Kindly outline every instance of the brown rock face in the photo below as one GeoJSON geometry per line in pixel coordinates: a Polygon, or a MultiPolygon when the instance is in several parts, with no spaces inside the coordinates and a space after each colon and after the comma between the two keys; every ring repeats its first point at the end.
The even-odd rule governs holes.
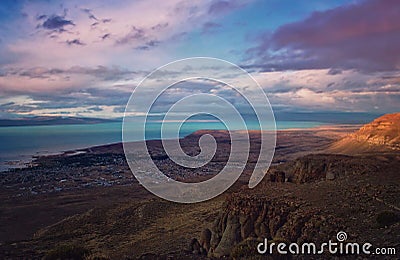
{"type": "MultiPolygon", "coordinates": [[[[237,257],[245,257],[240,253],[244,250],[243,245],[250,241],[261,241],[265,238],[271,241],[299,242],[306,241],[315,240],[319,238],[328,237],[333,227],[338,228],[338,221],[331,216],[327,217],[321,216],[316,208],[304,208],[301,202],[287,201],[288,200],[277,201],[257,196],[236,195],[229,197],[223,211],[216,220],[211,228],[212,237],[211,242],[211,246],[208,252],[208,257],[220,257],[234,254],[238,254],[237,257]]],[[[257,256],[256,247],[251,246],[244,251],[248,254],[257,256]]]]}
{"type": "Polygon", "coordinates": [[[370,144],[377,145],[384,145],[394,149],[400,149],[400,113],[394,113],[385,115],[376,119],[372,122],[361,127],[360,130],[353,134],[353,138],[361,142],[366,142],[370,144]]]}
{"type": "Polygon", "coordinates": [[[207,227],[206,230],[205,228],[201,234],[200,241],[200,245],[207,251],[209,251],[210,247],[210,243],[212,234],[210,230],[207,227]]]}
{"type": "Polygon", "coordinates": [[[391,114],[387,114],[376,119],[370,123],[363,126],[356,132],[340,140],[332,145],[331,150],[333,152],[337,152],[350,154],[366,152],[386,150],[400,150],[400,113],[395,113],[391,114]]]}
{"type": "Polygon", "coordinates": [[[325,180],[333,180],[339,177],[353,175],[357,175],[377,172],[378,168],[375,161],[369,158],[348,156],[347,155],[317,154],[310,154],[286,163],[272,167],[268,172],[269,180],[272,182],[285,182],[304,183],[325,180]]]}

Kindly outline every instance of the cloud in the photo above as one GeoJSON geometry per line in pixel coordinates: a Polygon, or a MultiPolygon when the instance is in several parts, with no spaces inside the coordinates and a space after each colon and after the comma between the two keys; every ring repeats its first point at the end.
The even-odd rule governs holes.
{"type": "MultiPolygon", "coordinates": [[[[24,30],[20,35],[13,34],[8,36],[7,56],[22,57],[21,62],[14,62],[13,67],[21,66],[25,68],[38,66],[53,67],[72,66],[76,65],[92,67],[101,64],[105,66],[118,64],[125,67],[131,66],[137,69],[138,67],[153,68],[180,56],[182,51],[181,44],[189,39],[191,31],[201,30],[203,25],[208,22],[215,22],[219,15],[208,13],[209,7],[216,2],[196,0],[188,2],[179,0],[163,1],[156,0],[123,2],[118,0],[112,3],[96,4],[84,1],[72,0],[66,2],[61,6],[54,2],[28,1],[21,6],[21,12],[27,13],[28,17],[19,22],[24,30]],[[89,13],[94,15],[98,21],[89,17],[89,13]],[[154,48],[161,44],[164,48],[154,48]],[[72,45],[81,48],[71,48],[72,45]]],[[[12,26],[9,31],[15,32],[12,26]]],[[[0,54],[3,54],[2,49],[0,45],[0,54]]],[[[5,60],[1,59],[0,64],[5,60]]]]}
{"type": "Polygon", "coordinates": [[[52,15],[43,22],[42,27],[46,29],[53,30],[64,30],[64,27],[68,25],[74,26],[75,24],[70,20],[65,19],[65,17],[56,15],[52,15]]]}
{"type": "Polygon", "coordinates": [[[157,30],[155,31],[160,30],[161,30],[167,27],[169,24],[170,23],[166,22],[164,23],[160,23],[151,27],[152,30],[157,30]]]}
{"type": "Polygon", "coordinates": [[[203,25],[202,29],[202,33],[205,34],[215,32],[222,27],[221,24],[220,24],[213,22],[207,22],[203,25]]]}
{"type": "Polygon", "coordinates": [[[11,68],[3,71],[2,75],[0,77],[6,78],[11,76],[22,77],[26,77],[30,79],[48,79],[54,76],[59,76],[64,77],[74,75],[82,75],[91,76],[105,81],[118,80],[122,79],[125,77],[131,77],[137,75],[139,72],[132,71],[116,66],[109,67],[100,65],[99,66],[93,67],[72,66],[72,67],[66,69],[60,68],[56,68],[34,67],[26,69],[19,69],[11,68]]]}
{"type": "Polygon", "coordinates": [[[228,1],[215,1],[209,8],[209,13],[211,13],[212,14],[225,12],[232,8],[233,8],[233,4],[228,1]]]}
{"type": "MultiPolygon", "coordinates": [[[[383,72],[365,73],[355,70],[342,70],[341,73],[329,73],[330,69],[313,69],[309,70],[286,71],[264,72],[256,72],[251,74],[264,90],[274,108],[284,109],[288,111],[304,110],[311,111],[357,111],[386,113],[389,112],[398,111],[398,105],[400,101],[400,79],[397,72],[383,72]]],[[[248,97],[255,98],[252,94],[252,89],[243,89],[248,97]]],[[[244,85],[239,77],[233,85],[238,86],[244,85]]]]}
{"type": "Polygon", "coordinates": [[[284,107],[289,110],[294,111],[299,110],[297,109],[312,111],[318,110],[323,111],[341,111],[364,112],[375,112],[384,113],[390,111],[397,111],[400,100],[400,92],[397,91],[393,92],[363,91],[364,92],[354,93],[343,90],[339,91],[325,92],[318,92],[305,88],[304,88],[284,93],[276,93],[268,96],[273,107],[284,107]]]}
{"type": "Polygon", "coordinates": [[[135,43],[139,41],[145,40],[147,37],[144,29],[138,28],[134,26],[132,26],[130,32],[122,37],[115,42],[118,44],[126,44],[130,43],[135,42],[135,43]]]}
{"type": "Polygon", "coordinates": [[[151,48],[158,46],[161,42],[156,40],[152,40],[145,43],[145,44],[138,47],[136,47],[136,49],[145,50],[149,50],[151,48]]]}
{"type": "Polygon", "coordinates": [[[127,101],[131,94],[132,86],[126,88],[122,88],[118,86],[106,86],[104,87],[76,88],[71,88],[53,89],[52,91],[27,93],[27,92],[14,93],[13,96],[0,98],[0,114],[6,113],[16,115],[34,115],[67,114],[73,116],[77,113],[90,114],[102,117],[109,117],[122,116],[121,112],[113,113],[115,108],[125,107],[127,101]]]}
{"type": "Polygon", "coordinates": [[[86,110],[90,111],[94,111],[98,112],[104,110],[102,108],[98,106],[93,106],[95,107],[90,107],[86,110]]]}
{"type": "MultiPolygon", "coordinates": [[[[204,23],[214,20],[221,13],[208,14],[209,7],[216,1],[193,0],[189,2],[180,0],[162,1],[154,0],[105,3],[100,4],[76,0],[70,0],[61,5],[55,2],[27,1],[19,8],[28,15],[18,20],[18,27],[9,25],[11,34],[7,35],[0,45],[0,95],[7,99],[5,103],[15,102],[21,112],[33,114],[54,113],[81,113],[85,111],[98,112],[91,108],[96,107],[102,108],[104,112],[119,111],[126,103],[134,86],[151,70],[170,61],[180,55],[180,46],[186,38],[178,36],[189,35],[191,31],[201,30],[204,23]],[[43,102],[29,111],[28,107],[21,107],[32,102],[26,99],[18,101],[20,96],[26,96],[37,102],[43,102]],[[14,30],[21,27],[21,31],[14,30]]],[[[19,109],[15,106],[14,113],[19,109]]]]}
{"type": "Polygon", "coordinates": [[[68,40],[65,42],[69,45],[78,45],[82,46],[86,44],[82,42],[78,39],[73,39],[75,40],[68,40]]]}
{"type": "Polygon", "coordinates": [[[218,15],[223,14],[238,8],[246,4],[246,1],[241,1],[233,0],[229,1],[221,0],[216,0],[218,1],[213,1],[211,5],[209,7],[208,12],[209,14],[218,15]]]}
{"type": "Polygon", "coordinates": [[[249,52],[259,67],[266,71],[273,70],[328,68],[355,69],[365,71],[385,71],[396,70],[400,68],[400,14],[400,6],[396,0],[381,1],[377,0],[361,1],[356,4],[350,4],[325,11],[315,12],[303,20],[281,26],[274,33],[261,35],[261,41],[256,47],[249,50],[249,52]]]}
{"type": "Polygon", "coordinates": [[[103,41],[104,40],[108,38],[110,38],[111,34],[109,33],[107,33],[103,35],[100,37],[103,41]]]}
{"type": "Polygon", "coordinates": [[[37,19],[39,21],[47,18],[47,15],[43,15],[45,14],[41,15],[39,15],[36,17],[36,21],[37,19]]]}
{"type": "Polygon", "coordinates": [[[87,14],[89,19],[94,19],[92,20],[98,21],[97,17],[93,14],[91,9],[85,8],[81,10],[83,11],[83,12],[87,14]]]}
{"type": "MultiPolygon", "coordinates": [[[[250,57],[245,68],[249,69],[268,94],[274,106],[295,109],[323,109],[366,110],[378,107],[380,111],[398,110],[400,83],[398,73],[386,71],[395,69],[399,57],[398,8],[390,1],[358,1],[352,4],[325,11],[312,13],[305,19],[278,27],[275,31],[262,32],[254,42],[253,34],[264,28],[276,27],[275,21],[252,16],[249,11],[258,8],[258,3],[242,10],[250,1],[197,0],[189,1],[176,0],[164,1],[155,0],[101,3],[72,0],[61,5],[55,2],[27,1],[20,7],[28,16],[13,24],[3,24],[11,33],[1,34],[0,51],[0,94],[10,106],[20,106],[20,111],[32,113],[67,113],[71,114],[106,113],[120,113],[134,86],[151,70],[173,60],[193,55],[222,55],[233,46],[237,52],[234,56],[226,55],[228,60],[240,59],[250,39],[257,45],[249,51],[250,57]],[[248,26],[237,27],[239,22],[247,18],[248,26]],[[23,94],[31,99],[14,100],[23,94]],[[205,35],[201,33],[221,32],[221,35],[205,35]],[[239,12],[230,15],[233,10],[239,12]]],[[[160,105],[169,105],[172,100],[196,92],[191,85],[187,90],[183,87],[166,92],[165,100],[160,105]]],[[[238,105],[238,101],[230,91],[200,86],[203,90],[218,94],[238,105]]],[[[165,77],[174,77],[173,72],[165,71],[165,77]]],[[[276,22],[281,25],[287,20],[286,16],[276,22]]],[[[210,68],[219,76],[221,72],[216,68],[210,68]]],[[[316,9],[307,3],[307,10],[316,9]]],[[[251,95],[252,89],[242,89],[251,95]]]]}
{"type": "Polygon", "coordinates": [[[338,68],[331,68],[328,72],[329,75],[335,75],[343,73],[342,72],[342,70],[338,68]]]}

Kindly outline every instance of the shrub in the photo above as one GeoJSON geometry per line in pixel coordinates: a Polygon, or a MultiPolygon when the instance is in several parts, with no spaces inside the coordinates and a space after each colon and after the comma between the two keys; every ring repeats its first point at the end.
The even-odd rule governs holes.
{"type": "Polygon", "coordinates": [[[260,255],[257,251],[257,246],[260,241],[254,238],[247,238],[236,245],[232,248],[231,253],[230,255],[235,259],[249,259],[253,260],[264,259],[264,256],[260,255]]]}
{"type": "Polygon", "coordinates": [[[64,260],[71,259],[78,260],[85,259],[85,257],[89,255],[90,251],[82,246],[78,245],[61,245],[51,250],[45,255],[44,259],[49,260],[64,260]]]}
{"type": "Polygon", "coordinates": [[[385,211],[381,212],[377,215],[376,220],[379,226],[383,227],[392,225],[393,224],[399,221],[399,216],[395,213],[391,211],[385,211]]]}

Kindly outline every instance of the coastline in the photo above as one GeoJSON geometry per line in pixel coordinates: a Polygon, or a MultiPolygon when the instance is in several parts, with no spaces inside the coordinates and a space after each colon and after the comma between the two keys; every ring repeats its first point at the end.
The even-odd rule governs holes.
{"type": "MultiPolygon", "coordinates": [[[[32,154],[17,155],[12,158],[0,162],[0,172],[6,172],[10,170],[28,168],[36,166],[36,161],[41,158],[51,157],[56,156],[60,157],[71,156],[92,151],[102,150],[112,148],[116,146],[121,146],[122,142],[112,142],[95,145],[80,147],[58,151],[52,151],[36,152],[32,154]],[[24,159],[17,159],[21,157],[24,159]]],[[[302,127],[282,129],[278,129],[277,132],[293,132],[295,131],[304,132],[308,131],[313,132],[318,132],[318,135],[325,136],[332,138],[340,138],[349,133],[358,129],[362,124],[333,124],[321,123],[320,125],[311,127],[302,128],[302,127]]],[[[197,132],[204,132],[204,131],[216,133],[227,130],[204,129],[202,130],[197,130],[182,137],[181,139],[191,135],[196,135],[197,132]]],[[[161,139],[150,139],[146,141],[158,141],[161,139]]],[[[247,130],[250,132],[259,132],[259,130],[247,130]]],[[[239,132],[244,130],[234,130],[239,132]]]]}
{"type": "MultiPolygon", "coordinates": [[[[134,247],[144,249],[133,253],[138,257],[148,251],[159,253],[180,250],[194,237],[200,237],[205,221],[211,225],[225,210],[224,205],[232,205],[233,209],[244,206],[235,204],[235,197],[249,205],[262,199],[267,201],[269,206],[285,207],[286,203],[303,205],[307,211],[294,211],[295,215],[306,216],[303,212],[310,212],[315,215],[331,216],[333,211],[339,220],[353,211],[353,205],[358,205],[362,219],[374,221],[375,215],[369,212],[372,207],[380,211],[385,209],[386,205],[364,196],[366,191],[372,196],[379,191],[384,200],[396,206],[397,193],[389,193],[398,182],[398,155],[381,153],[358,156],[349,156],[333,154],[326,151],[337,138],[351,132],[357,125],[332,125],[316,128],[278,130],[277,135],[277,144],[272,164],[262,182],[254,189],[249,189],[247,185],[258,156],[256,134],[251,136],[251,148],[246,167],[240,177],[229,190],[212,200],[202,203],[184,205],[163,201],[148,191],[136,180],[126,162],[121,143],[102,145],[67,151],[57,155],[36,157],[37,166],[0,173],[1,220],[0,225],[0,249],[10,255],[15,255],[46,252],[61,243],[81,241],[90,244],[94,250],[106,250],[101,246],[106,236],[106,243],[115,247],[115,251],[105,251],[115,258],[121,258],[121,253],[134,247]],[[160,239],[177,242],[174,248],[155,248],[154,243],[160,239]],[[187,225],[177,227],[175,222],[170,219],[171,214],[187,225]],[[299,184],[293,176],[294,171],[299,177],[311,179],[299,184]],[[146,222],[137,222],[145,219],[159,221],[157,225],[150,225],[146,222]],[[287,173],[288,181],[277,178],[281,172],[287,173]],[[133,242],[128,246],[120,243],[121,239],[133,242]],[[334,180],[331,175],[324,175],[327,170],[335,172],[334,180]],[[322,172],[321,177],[314,174],[315,168],[322,172]],[[71,235],[72,228],[78,232],[71,235]],[[150,218],[141,218],[144,213],[150,218]],[[382,174],[388,177],[382,180],[382,174]],[[100,216],[101,224],[97,224],[100,216]],[[380,185],[385,181],[385,187],[380,185]]],[[[214,131],[218,145],[216,156],[206,166],[199,169],[185,169],[174,164],[163,152],[161,140],[149,140],[148,146],[155,163],[164,174],[176,180],[184,182],[199,182],[213,177],[224,167],[228,154],[229,145],[227,132],[211,130],[201,130],[181,139],[182,149],[188,154],[196,154],[198,139],[201,134],[214,131]]],[[[347,227],[357,227],[350,233],[363,235],[366,226],[347,218],[347,227]]],[[[337,231],[335,226],[330,227],[329,231],[337,231]]],[[[290,220],[286,226],[293,228],[290,220]]],[[[390,234],[386,239],[395,239],[390,234]]],[[[377,238],[367,235],[366,239],[377,238]]],[[[236,213],[227,207],[228,212],[236,213]]]]}
{"type": "MultiPolygon", "coordinates": [[[[13,240],[28,239],[40,228],[53,224],[72,214],[81,213],[93,207],[92,201],[99,205],[104,203],[97,198],[107,196],[111,192],[116,200],[133,198],[154,199],[153,195],[143,188],[138,182],[127,165],[121,142],[110,144],[81,148],[51,155],[35,157],[32,167],[0,172],[0,198],[4,203],[4,208],[10,208],[10,216],[0,226],[0,243],[5,240],[13,240]],[[49,218],[47,214],[43,216],[47,204],[51,204],[52,211],[55,218],[49,218]],[[20,218],[22,223],[30,224],[24,227],[15,226],[15,221],[11,221],[16,217],[20,218]],[[34,222],[30,221],[33,211],[35,215],[34,222]],[[129,194],[128,197],[121,196],[121,192],[129,194]],[[14,210],[16,204],[21,206],[14,210]],[[25,210],[32,212],[27,215],[25,210]]],[[[164,155],[160,148],[162,144],[159,140],[152,140],[148,141],[151,154],[155,156],[155,164],[167,175],[176,180],[186,182],[199,182],[210,178],[219,172],[224,166],[229,154],[229,142],[224,141],[226,134],[215,138],[222,140],[221,149],[218,148],[215,158],[207,166],[196,169],[185,169],[175,164],[164,155]]],[[[278,142],[272,164],[276,165],[296,158],[304,154],[325,149],[333,140],[316,133],[320,133],[309,129],[289,130],[277,132],[278,142]]],[[[251,149],[248,162],[235,187],[239,187],[246,184],[257,159],[257,149],[251,149]]],[[[198,150],[196,132],[182,139],[182,148],[190,154],[195,154],[198,150]]],[[[200,130],[211,132],[216,130],[200,130]]],[[[107,197],[108,203],[113,201],[107,197]]]]}

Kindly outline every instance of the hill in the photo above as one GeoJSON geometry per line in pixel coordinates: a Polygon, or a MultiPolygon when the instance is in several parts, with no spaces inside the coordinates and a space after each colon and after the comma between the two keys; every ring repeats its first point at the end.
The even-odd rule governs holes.
{"type": "Polygon", "coordinates": [[[400,113],[395,113],[391,114],[386,114],[363,126],[356,132],[348,135],[342,139],[334,143],[329,150],[335,153],[352,154],[356,154],[368,152],[374,152],[396,150],[400,150],[400,113]]]}

